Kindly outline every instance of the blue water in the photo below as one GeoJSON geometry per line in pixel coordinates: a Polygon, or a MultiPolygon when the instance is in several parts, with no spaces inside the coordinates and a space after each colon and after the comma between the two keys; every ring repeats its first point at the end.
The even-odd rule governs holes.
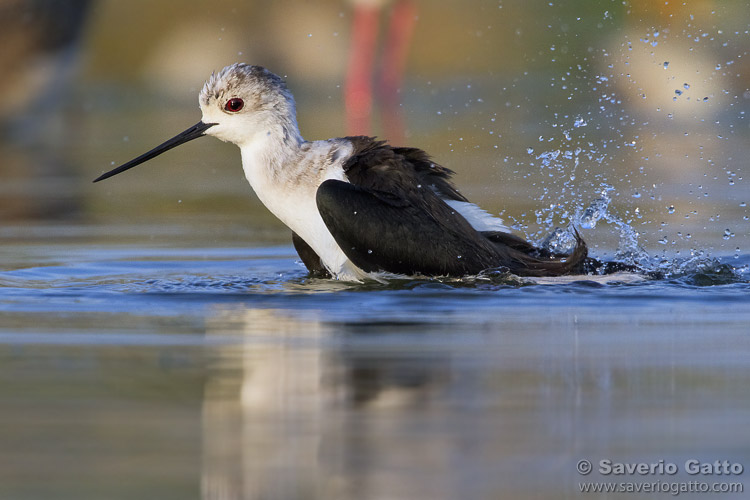
{"type": "Polygon", "coordinates": [[[623,478],[629,480],[689,481],[682,464],[689,459],[730,461],[750,465],[745,428],[749,417],[750,287],[745,270],[750,256],[728,257],[681,274],[633,283],[598,283],[587,279],[559,284],[531,284],[503,275],[464,280],[421,279],[359,284],[309,278],[289,245],[215,247],[34,241],[8,245],[11,265],[0,273],[0,443],[0,460],[7,465],[0,486],[0,498],[152,498],[237,498],[506,498],[532,495],[537,498],[578,497],[581,481],[611,480],[597,472],[582,477],[574,468],[580,459],[644,462],[663,460],[680,464],[677,476],[623,478]]]}
{"type": "Polygon", "coordinates": [[[735,315],[743,311],[742,305],[748,302],[750,256],[712,258],[682,271],[676,263],[665,277],[655,265],[650,273],[644,272],[641,279],[631,282],[632,274],[617,275],[609,279],[583,276],[538,284],[533,281],[504,274],[494,274],[462,279],[441,278],[395,279],[357,283],[310,278],[290,246],[251,248],[158,248],[124,247],[65,248],[64,255],[37,256],[42,265],[24,267],[0,272],[0,310],[7,313],[73,311],[83,313],[100,311],[127,314],[146,311],[150,316],[202,316],[209,307],[222,304],[235,304],[249,307],[289,309],[291,315],[300,310],[322,310],[325,317],[335,321],[356,320],[366,322],[381,319],[414,318],[413,314],[424,314],[423,320],[441,323],[448,317],[461,321],[485,321],[493,317],[492,311],[526,311],[531,317],[538,308],[598,308],[600,314],[612,314],[614,310],[662,308],[666,311],[691,307],[696,301],[713,307],[729,307],[735,315]],[[364,309],[352,309],[359,303],[364,309]]]}

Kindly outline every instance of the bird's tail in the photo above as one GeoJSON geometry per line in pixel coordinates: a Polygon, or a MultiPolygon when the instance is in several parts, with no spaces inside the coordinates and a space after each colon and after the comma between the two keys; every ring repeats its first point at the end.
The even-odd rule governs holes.
{"type": "Polygon", "coordinates": [[[536,247],[530,243],[512,234],[499,232],[483,232],[482,234],[494,244],[498,250],[508,257],[504,260],[511,273],[521,276],[557,276],[573,274],[584,274],[588,252],[587,245],[574,228],[574,234],[576,241],[576,245],[572,253],[566,255],[554,254],[536,247]]]}

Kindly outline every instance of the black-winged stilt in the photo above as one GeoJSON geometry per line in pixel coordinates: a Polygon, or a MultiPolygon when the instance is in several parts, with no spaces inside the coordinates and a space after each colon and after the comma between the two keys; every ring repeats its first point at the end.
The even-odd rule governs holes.
{"type": "Polygon", "coordinates": [[[577,245],[571,255],[553,255],[510,233],[501,221],[471,203],[455,189],[450,180],[453,172],[433,162],[425,152],[417,148],[394,147],[370,137],[354,136],[309,142],[303,139],[297,126],[295,101],[281,78],[262,67],[236,63],[211,76],[198,96],[203,119],[192,127],[144,154],[100,176],[95,183],[127,170],[187,141],[207,134],[240,146],[244,174],[260,199],[270,211],[292,230],[295,248],[311,273],[347,280],[358,280],[384,272],[403,275],[454,276],[474,275],[491,268],[505,268],[515,274],[527,276],[555,276],[582,272],[588,261],[586,246],[576,232],[577,245]]]}

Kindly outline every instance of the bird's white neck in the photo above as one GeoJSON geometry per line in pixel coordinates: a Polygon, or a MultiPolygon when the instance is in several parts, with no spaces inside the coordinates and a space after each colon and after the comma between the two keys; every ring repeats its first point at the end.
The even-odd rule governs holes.
{"type": "Polygon", "coordinates": [[[254,168],[278,169],[292,156],[297,155],[300,145],[304,142],[295,119],[291,117],[284,119],[278,119],[257,128],[254,134],[250,135],[242,142],[238,144],[242,152],[243,166],[247,172],[248,165],[254,168]]]}
{"type": "Polygon", "coordinates": [[[321,258],[323,263],[334,276],[345,279],[359,279],[365,274],[351,263],[337,244],[320,216],[316,202],[316,191],[324,180],[332,178],[346,180],[340,162],[330,163],[330,152],[333,147],[344,149],[344,157],[350,154],[351,145],[333,143],[329,141],[304,142],[299,134],[281,132],[277,131],[261,134],[241,146],[243,168],[247,179],[263,204],[283,223],[302,238],[321,258]]]}

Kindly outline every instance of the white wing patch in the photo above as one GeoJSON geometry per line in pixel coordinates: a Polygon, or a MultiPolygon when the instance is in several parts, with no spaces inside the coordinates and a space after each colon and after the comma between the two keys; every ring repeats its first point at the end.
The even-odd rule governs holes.
{"type": "Polygon", "coordinates": [[[465,202],[454,200],[444,200],[449,206],[458,212],[478,231],[498,231],[510,233],[511,231],[503,222],[500,218],[496,217],[474,204],[469,202],[465,202]]]}

